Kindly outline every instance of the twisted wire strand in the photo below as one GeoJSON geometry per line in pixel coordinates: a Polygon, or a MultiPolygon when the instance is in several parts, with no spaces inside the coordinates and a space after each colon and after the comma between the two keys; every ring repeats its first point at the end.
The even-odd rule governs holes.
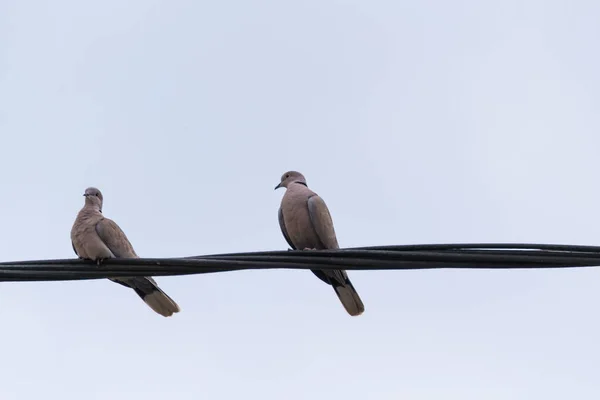
{"type": "Polygon", "coordinates": [[[0,281],[45,281],[101,279],[111,277],[138,276],[167,276],[225,272],[253,269],[315,269],[382,270],[449,269],[519,269],[566,268],[600,266],[600,247],[572,245],[496,243],[484,244],[437,244],[365,247],[334,250],[272,251],[221,254],[174,258],[107,259],[99,265],[92,261],[69,259],[8,262],[0,262],[0,281]]]}

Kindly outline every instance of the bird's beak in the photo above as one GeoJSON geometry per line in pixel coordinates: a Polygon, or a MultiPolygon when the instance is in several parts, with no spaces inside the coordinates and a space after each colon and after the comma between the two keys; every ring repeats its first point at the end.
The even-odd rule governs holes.
{"type": "Polygon", "coordinates": [[[274,190],[276,190],[280,188],[281,187],[281,183],[279,183],[275,188],[274,190]]]}
{"type": "Polygon", "coordinates": [[[89,195],[86,193],[83,194],[84,197],[88,197],[89,195]]]}

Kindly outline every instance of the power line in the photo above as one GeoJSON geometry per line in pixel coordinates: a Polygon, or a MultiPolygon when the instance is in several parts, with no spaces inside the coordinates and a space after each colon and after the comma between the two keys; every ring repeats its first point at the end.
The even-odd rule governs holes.
{"type": "Polygon", "coordinates": [[[360,270],[402,270],[450,268],[457,269],[521,269],[566,268],[600,266],[600,247],[539,244],[493,244],[438,244],[370,247],[330,250],[302,251],[274,251],[210,255],[176,258],[108,259],[98,265],[94,262],[74,259],[4,262],[0,263],[0,281],[45,281],[101,279],[111,277],[136,276],[166,276],[226,272],[253,269],[333,269],[360,270]]]}

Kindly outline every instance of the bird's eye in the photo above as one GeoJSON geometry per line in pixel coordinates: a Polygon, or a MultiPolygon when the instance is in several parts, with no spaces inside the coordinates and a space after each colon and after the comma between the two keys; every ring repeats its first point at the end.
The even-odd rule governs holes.
{"type": "Polygon", "coordinates": [[[288,174],[286,174],[285,178],[289,178],[291,176],[288,174]]]}

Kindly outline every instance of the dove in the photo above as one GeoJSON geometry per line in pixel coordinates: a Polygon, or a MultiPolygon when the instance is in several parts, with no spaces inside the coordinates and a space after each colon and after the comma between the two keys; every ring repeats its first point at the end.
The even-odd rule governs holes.
{"type": "MultiPolygon", "coordinates": [[[[298,171],[288,171],[282,175],[280,183],[274,189],[286,188],[278,213],[279,224],[284,238],[293,250],[308,250],[335,249],[339,248],[331,216],[327,206],[321,197],[308,188],[305,177],[298,171]]],[[[352,316],[358,316],[364,312],[364,306],[358,294],[344,270],[310,270],[322,281],[332,286],[339,299],[346,310],[352,316]]]]}
{"type": "MultiPolygon", "coordinates": [[[[102,213],[103,197],[101,191],[94,187],[90,187],[85,190],[85,202],[83,207],[79,212],[76,218],[71,231],[71,238],[73,249],[79,258],[93,260],[100,264],[102,260],[110,258],[139,258],[126,235],[116,223],[110,219],[104,217],[102,213]]],[[[150,308],[160,315],[168,317],[180,311],[179,306],[165,293],[160,289],[154,279],[150,277],[120,277],[118,278],[108,278],[112,281],[134,290],[150,308]]]]}

